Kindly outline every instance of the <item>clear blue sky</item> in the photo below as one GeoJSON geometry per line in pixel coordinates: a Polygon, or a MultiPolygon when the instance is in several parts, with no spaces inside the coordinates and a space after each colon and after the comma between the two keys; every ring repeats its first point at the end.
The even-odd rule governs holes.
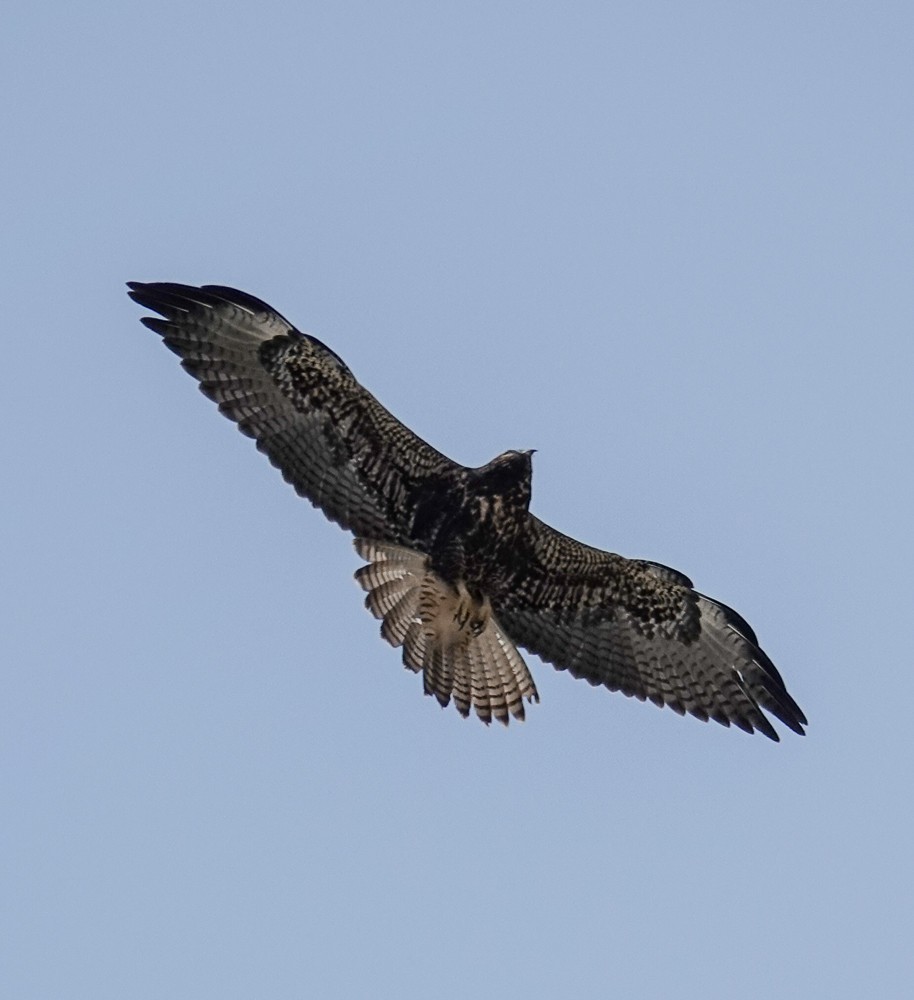
{"type": "Polygon", "coordinates": [[[0,994],[17,1000],[358,997],[904,997],[912,988],[911,475],[914,353],[914,8],[908,3],[641,3],[6,4],[0,36],[3,336],[4,340],[0,749],[0,994]],[[352,576],[359,562],[346,536],[293,494],[262,456],[197,391],[124,294],[126,279],[231,283],[263,298],[326,341],[397,415],[456,460],[477,465],[505,449],[536,447],[533,510],[551,524],[594,545],[674,565],[750,620],[810,719],[809,736],[773,744],[596,690],[530,658],[543,702],[507,731],[440,710],[379,637],[352,576]]]}

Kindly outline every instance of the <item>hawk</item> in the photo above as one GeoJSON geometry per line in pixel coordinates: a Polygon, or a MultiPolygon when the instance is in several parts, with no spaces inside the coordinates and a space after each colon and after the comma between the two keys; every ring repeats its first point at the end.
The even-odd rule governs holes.
{"type": "Polygon", "coordinates": [[[314,337],[301,332],[264,301],[227,286],[130,282],[129,296],[158,315],[141,319],[177,355],[203,391],[265,453],[296,491],[355,537],[355,548],[366,564],[355,573],[368,609],[381,621],[381,635],[401,651],[405,666],[422,675],[425,693],[468,716],[472,708],[482,721],[524,719],[526,703],[540,700],[519,646],[574,676],[639,699],[779,740],[766,712],[800,735],[808,722],[746,621],[732,609],[695,591],[686,575],[659,564],[601,551],[558,532],[530,513],[532,452],[509,450],[477,469],[456,464],[405,427],[360,384],[340,357],[314,337]]]}

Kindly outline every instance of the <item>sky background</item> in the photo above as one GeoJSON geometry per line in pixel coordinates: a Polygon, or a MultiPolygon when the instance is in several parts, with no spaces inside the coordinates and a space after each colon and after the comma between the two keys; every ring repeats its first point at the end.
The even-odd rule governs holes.
{"type": "Polygon", "coordinates": [[[910,3],[173,3],[8,3],[0,32],[0,285],[3,291],[0,697],[0,994],[17,1000],[356,997],[909,997],[913,986],[911,561],[914,202],[914,10],[910,3]],[[533,511],[587,543],[674,566],[749,619],[810,720],[809,735],[775,744],[595,689],[530,658],[542,701],[507,731],[440,709],[382,640],[351,576],[360,563],[347,537],[301,500],[179,369],[124,293],[127,279],[232,284],[258,296],[328,343],[393,412],[453,459],[475,466],[507,448],[535,448],[533,511]]]}

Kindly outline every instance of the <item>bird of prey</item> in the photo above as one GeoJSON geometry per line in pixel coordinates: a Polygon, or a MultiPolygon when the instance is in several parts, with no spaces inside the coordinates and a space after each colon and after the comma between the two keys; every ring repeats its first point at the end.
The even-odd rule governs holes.
{"type": "Polygon", "coordinates": [[[359,383],[345,363],[321,341],[297,329],[264,301],[226,286],[130,282],[130,298],[159,315],[141,320],[177,354],[202,391],[265,453],[296,491],[355,537],[355,548],[366,563],[355,574],[386,641],[402,650],[404,666],[422,675],[425,692],[467,716],[472,708],[483,721],[524,719],[526,703],[540,700],[518,645],[577,678],[677,711],[778,739],[766,712],[800,735],[807,721],[747,622],[730,608],[695,591],[686,575],[654,562],[626,558],[585,545],[553,529],[530,513],[532,452],[509,450],[477,469],[452,462],[403,425],[359,383]]]}

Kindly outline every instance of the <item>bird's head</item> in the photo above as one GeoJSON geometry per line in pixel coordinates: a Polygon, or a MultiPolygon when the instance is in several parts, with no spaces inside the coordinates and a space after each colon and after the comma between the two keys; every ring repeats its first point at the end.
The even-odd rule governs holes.
{"type": "Polygon", "coordinates": [[[490,495],[508,498],[516,505],[526,508],[529,504],[531,493],[532,469],[532,459],[535,449],[525,451],[509,450],[497,456],[488,463],[476,470],[477,489],[490,495]]]}

